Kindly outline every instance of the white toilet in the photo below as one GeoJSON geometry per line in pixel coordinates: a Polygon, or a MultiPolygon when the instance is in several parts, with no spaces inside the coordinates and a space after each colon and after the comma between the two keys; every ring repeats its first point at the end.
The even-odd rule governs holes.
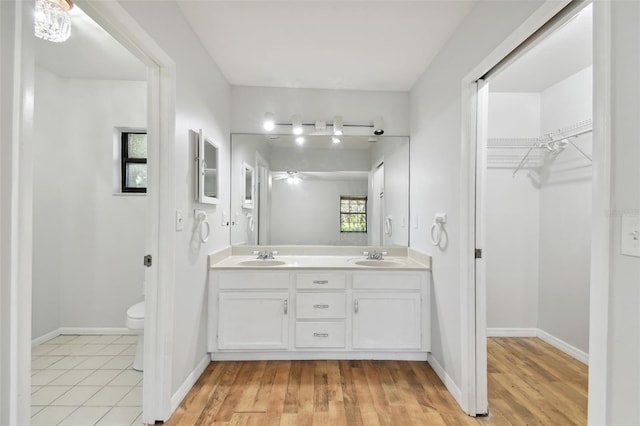
{"type": "Polygon", "coordinates": [[[138,335],[136,352],[132,367],[134,370],[143,371],[144,347],[144,323],[145,303],[144,301],[131,306],[127,311],[127,319],[126,323],[127,327],[138,335]]]}

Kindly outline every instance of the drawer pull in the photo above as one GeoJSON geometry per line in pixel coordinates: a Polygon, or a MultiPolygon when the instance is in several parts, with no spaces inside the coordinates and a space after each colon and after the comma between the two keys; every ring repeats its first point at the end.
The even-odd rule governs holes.
{"type": "Polygon", "coordinates": [[[328,309],[329,307],[329,305],[327,304],[314,304],[313,307],[317,309],[328,309]]]}
{"type": "Polygon", "coordinates": [[[354,312],[356,315],[359,311],[359,306],[358,301],[356,298],[354,301],[354,312]]]}
{"type": "Polygon", "coordinates": [[[284,302],[284,314],[287,315],[288,313],[288,300],[285,299],[284,302]]]}
{"type": "Polygon", "coordinates": [[[323,284],[327,284],[330,282],[327,280],[315,280],[314,279],[313,284],[320,284],[325,285],[323,284]]]}
{"type": "Polygon", "coordinates": [[[313,333],[313,336],[316,337],[326,338],[330,336],[329,335],[328,333],[313,333]]]}

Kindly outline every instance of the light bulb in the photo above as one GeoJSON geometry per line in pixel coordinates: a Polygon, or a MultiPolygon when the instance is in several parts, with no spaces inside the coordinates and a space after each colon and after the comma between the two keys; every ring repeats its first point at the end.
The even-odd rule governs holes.
{"type": "Polygon", "coordinates": [[[339,138],[335,136],[333,137],[332,138],[332,143],[335,144],[339,144],[341,142],[340,138],[339,138]]]}
{"type": "Polygon", "coordinates": [[[298,136],[297,138],[296,136],[296,140],[295,138],[297,144],[300,145],[304,144],[305,140],[306,139],[302,136],[298,136]]]}

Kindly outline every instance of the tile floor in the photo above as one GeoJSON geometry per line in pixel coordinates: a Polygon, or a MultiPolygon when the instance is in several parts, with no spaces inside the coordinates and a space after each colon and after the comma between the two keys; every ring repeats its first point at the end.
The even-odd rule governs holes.
{"type": "Polygon", "coordinates": [[[32,426],[68,426],[75,425],[82,426],[101,425],[122,426],[141,425],[142,399],[142,373],[130,368],[135,354],[137,336],[125,335],[61,335],[38,346],[32,348],[32,359],[31,422],[32,426]]]}

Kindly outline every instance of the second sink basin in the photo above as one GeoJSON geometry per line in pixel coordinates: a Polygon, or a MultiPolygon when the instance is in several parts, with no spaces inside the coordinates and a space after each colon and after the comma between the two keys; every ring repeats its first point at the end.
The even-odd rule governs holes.
{"type": "Polygon", "coordinates": [[[239,266],[260,267],[265,267],[280,266],[286,264],[286,262],[281,260],[273,259],[269,259],[261,260],[257,259],[255,260],[246,260],[238,263],[239,266]]]}
{"type": "Polygon", "coordinates": [[[394,267],[401,266],[402,264],[398,262],[389,260],[359,260],[354,262],[355,264],[360,266],[377,267],[394,267]]]}

